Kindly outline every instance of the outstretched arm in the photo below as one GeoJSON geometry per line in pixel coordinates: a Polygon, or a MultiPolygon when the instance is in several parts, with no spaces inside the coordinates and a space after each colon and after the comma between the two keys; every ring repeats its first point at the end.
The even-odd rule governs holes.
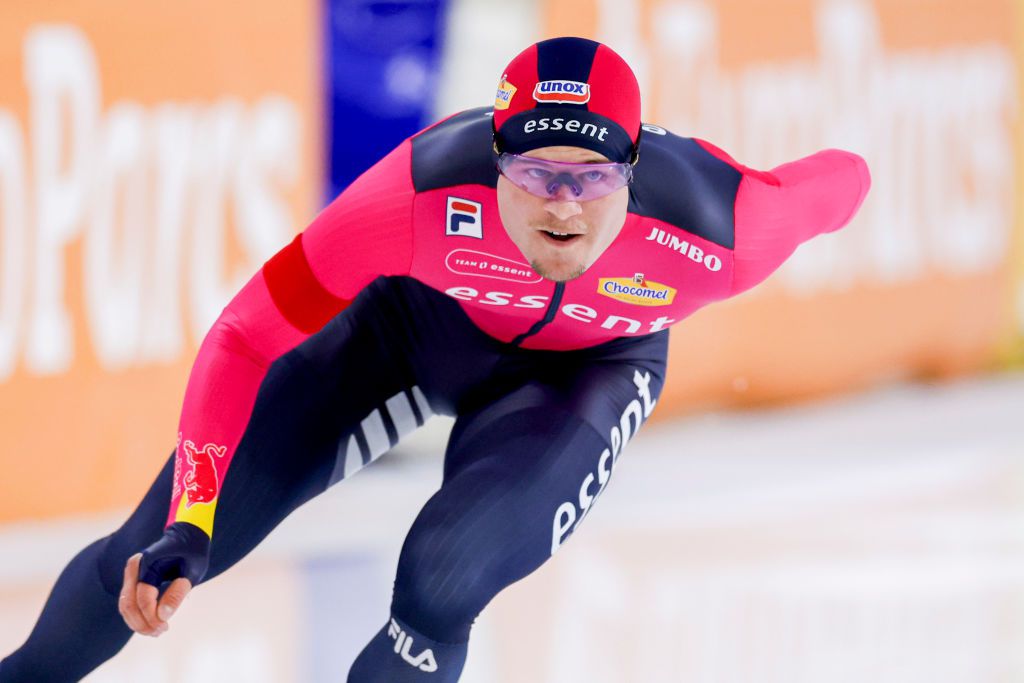
{"type": "Polygon", "coordinates": [[[698,141],[706,150],[743,172],[735,203],[735,227],[733,295],[740,293],[763,281],[787,259],[799,245],[817,235],[838,230],[851,220],[862,204],[870,187],[870,175],[865,161],[859,155],[831,148],[762,173],[743,166],[709,143],[698,141]]]}

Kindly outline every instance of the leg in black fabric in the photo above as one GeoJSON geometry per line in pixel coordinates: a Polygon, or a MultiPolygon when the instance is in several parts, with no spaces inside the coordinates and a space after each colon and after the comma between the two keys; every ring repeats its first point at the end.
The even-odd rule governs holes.
{"type": "Polygon", "coordinates": [[[420,512],[403,546],[396,578],[391,620],[372,640],[356,660],[349,675],[349,683],[413,683],[425,681],[457,682],[465,659],[471,625],[479,613],[499,591],[538,569],[577,527],[607,485],[620,451],[650,412],[661,385],[661,375],[632,365],[601,365],[558,381],[530,384],[457,422],[447,456],[445,482],[420,512]]]}
{"type": "MultiPolygon", "coordinates": [[[[79,680],[100,663],[114,656],[128,641],[132,633],[121,618],[117,608],[117,597],[120,586],[120,577],[113,583],[108,572],[105,580],[100,568],[105,558],[111,555],[120,538],[132,538],[141,548],[159,538],[170,501],[171,479],[173,472],[173,460],[169,460],[138,508],[118,532],[91,544],[74,557],[58,578],[39,618],[26,643],[17,651],[0,663],[0,680],[4,683],[60,683],[79,680]]],[[[123,572],[123,561],[118,569],[123,572]]]]}

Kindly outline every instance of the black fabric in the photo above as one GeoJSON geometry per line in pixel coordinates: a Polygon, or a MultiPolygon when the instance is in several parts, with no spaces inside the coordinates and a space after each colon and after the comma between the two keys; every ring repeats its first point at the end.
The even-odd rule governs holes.
{"type": "MultiPolygon", "coordinates": [[[[446,451],[443,485],[426,504],[409,532],[399,561],[392,613],[424,642],[465,644],[475,615],[504,587],[539,567],[587,515],[579,502],[602,492],[623,444],[640,427],[663,384],[668,332],[617,340],[584,350],[563,352],[524,350],[483,335],[452,299],[407,277],[378,278],[322,330],[274,363],[260,388],[250,422],[236,452],[219,498],[206,582],[244,558],[286,515],[336,482],[339,458],[363,419],[394,396],[407,397],[413,407],[416,386],[433,412],[458,416],[446,451]]],[[[126,559],[161,538],[168,510],[173,466],[172,456],[134,513],[118,531],[82,552],[61,575],[27,644],[0,664],[0,683],[78,680],[120,650],[131,635],[117,611],[117,598],[126,559]]],[[[450,681],[451,672],[424,672],[398,657],[377,634],[358,671],[403,671],[389,681],[450,681]]],[[[438,661],[460,662],[458,646],[448,655],[438,652],[438,661]]],[[[362,673],[354,681],[385,680],[362,673]]]]}
{"type": "Polygon", "coordinates": [[[433,683],[457,683],[463,669],[468,651],[468,643],[443,643],[429,638],[418,632],[400,619],[392,615],[388,622],[371,640],[358,656],[351,668],[346,683],[416,683],[421,680],[433,683]]]}
{"type": "MultiPolygon", "coordinates": [[[[0,683],[66,683],[80,680],[102,662],[116,655],[128,641],[132,633],[121,618],[117,606],[117,592],[111,593],[100,579],[100,563],[110,547],[108,537],[91,544],[76,555],[59,576],[25,645],[0,662],[0,683]]],[[[167,476],[166,481],[169,492],[170,480],[167,476]]]]}
{"type": "MultiPolygon", "coordinates": [[[[599,43],[587,39],[570,37],[545,40],[537,43],[537,70],[538,82],[553,80],[565,80],[583,83],[589,82],[591,70],[599,43]]],[[[568,107],[588,110],[587,104],[560,104],[536,103],[536,108],[563,108],[568,107]]]]}
{"type": "Polygon", "coordinates": [[[162,590],[167,588],[172,581],[178,578],[186,578],[194,586],[200,583],[208,568],[209,558],[210,539],[203,530],[188,522],[175,522],[165,530],[162,538],[144,550],[140,563],[139,580],[162,590]]]}
{"type": "Polygon", "coordinates": [[[717,245],[732,249],[735,241],[735,203],[742,173],[729,164],[710,154],[693,139],[680,137],[657,127],[648,127],[641,135],[638,162],[634,168],[634,180],[630,187],[629,212],[654,219],[666,224],[669,229],[676,228],[699,236],[717,245]]]}
{"type": "Polygon", "coordinates": [[[628,133],[619,124],[608,118],[592,112],[561,109],[537,108],[521,112],[509,118],[503,125],[496,138],[499,151],[518,154],[545,146],[572,146],[590,149],[602,154],[612,161],[623,163],[630,161],[633,156],[634,144],[628,133]]]}
{"type": "Polygon", "coordinates": [[[481,107],[462,112],[414,137],[412,141],[412,179],[416,193],[462,185],[475,184],[495,188],[497,183],[496,155],[493,150],[493,128],[490,107],[481,107]]]}

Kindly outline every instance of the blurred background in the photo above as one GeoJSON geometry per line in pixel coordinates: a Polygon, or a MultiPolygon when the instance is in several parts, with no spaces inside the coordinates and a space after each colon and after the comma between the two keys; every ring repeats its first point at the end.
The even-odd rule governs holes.
{"type": "MultiPolygon", "coordinates": [[[[456,110],[490,104],[504,64],[531,42],[558,34],[604,40],[632,64],[642,85],[645,121],[716,143],[745,164],[764,170],[826,147],[844,147],[867,158],[874,188],[849,228],[806,245],[762,287],[698,313],[673,330],[669,381],[652,421],[635,440],[602,503],[555,561],[500,595],[478,621],[464,679],[467,683],[679,682],[683,683],[1024,682],[1024,227],[1021,211],[1023,4],[1002,0],[579,0],[231,1],[9,0],[0,4],[0,654],[24,640],[56,575],[76,550],[117,527],[171,452],[188,371],[204,332],[233,293],[337,192],[409,134],[456,110]]],[[[165,638],[136,640],[88,681],[342,681],[356,653],[386,619],[396,557],[411,519],[437,486],[449,422],[438,418],[370,469],[305,506],[227,576],[195,592],[165,638]]]]}

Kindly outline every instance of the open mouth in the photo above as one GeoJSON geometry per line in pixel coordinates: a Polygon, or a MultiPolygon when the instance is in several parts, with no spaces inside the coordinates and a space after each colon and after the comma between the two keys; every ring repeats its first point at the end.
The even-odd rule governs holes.
{"type": "Polygon", "coordinates": [[[568,242],[580,237],[582,235],[577,234],[558,232],[554,231],[542,230],[542,232],[548,239],[559,242],[568,242]]]}

